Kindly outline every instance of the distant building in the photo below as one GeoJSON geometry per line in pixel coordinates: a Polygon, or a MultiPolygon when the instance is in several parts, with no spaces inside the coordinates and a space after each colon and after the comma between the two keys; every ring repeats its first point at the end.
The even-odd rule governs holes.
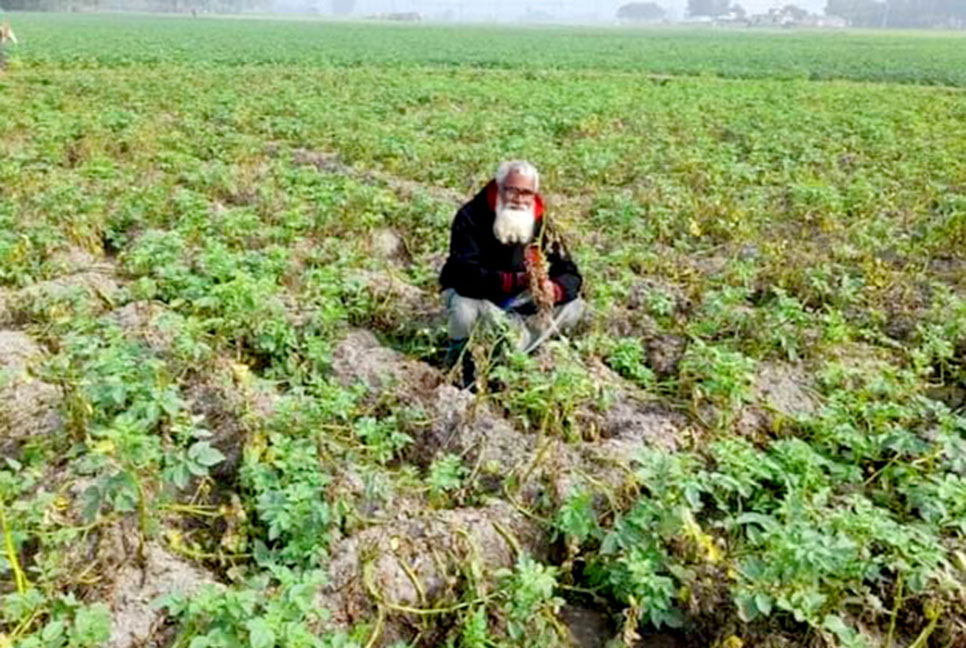
{"type": "Polygon", "coordinates": [[[807,27],[822,28],[839,29],[848,27],[848,21],[842,17],[834,16],[816,15],[812,14],[803,19],[800,23],[801,26],[807,27]]]}
{"type": "Polygon", "coordinates": [[[741,27],[749,26],[749,20],[743,12],[729,11],[728,13],[715,17],[714,21],[716,25],[722,26],[741,27]]]}
{"type": "Polygon", "coordinates": [[[752,15],[749,19],[750,26],[759,27],[790,27],[797,24],[797,19],[782,9],[771,8],[766,14],[758,14],[752,15]]]}
{"type": "Polygon", "coordinates": [[[840,17],[811,14],[792,5],[787,5],[780,9],[776,8],[770,9],[767,13],[754,15],[748,19],[749,25],[755,27],[778,27],[785,28],[798,27],[821,28],[844,28],[848,26],[848,21],[840,17]]]}

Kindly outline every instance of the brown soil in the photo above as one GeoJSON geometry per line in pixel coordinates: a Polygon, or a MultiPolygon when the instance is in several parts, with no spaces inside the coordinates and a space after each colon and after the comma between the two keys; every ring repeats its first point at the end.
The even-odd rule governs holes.
{"type": "Polygon", "coordinates": [[[460,588],[471,586],[481,595],[490,589],[496,569],[513,566],[519,550],[539,558],[547,556],[547,548],[543,534],[537,525],[502,501],[484,507],[441,511],[417,511],[399,514],[397,521],[371,527],[344,540],[333,547],[329,583],[321,592],[319,602],[332,612],[331,625],[343,628],[360,621],[373,619],[380,610],[388,618],[377,645],[387,645],[398,639],[412,639],[424,618],[407,612],[405,608],[424,608],[451,603],[460,588]]]}
{"type": "Polygon", "coordinates": [[[154,351],[160,353],[169,350],[174,340],[174,331],[164,325],[164,317],[168,312],[161,304],[147,301],[141,301],[130,303],[111,312],[110,316],[118,324],[128,337],[142,342],[154,351]]]}
{"type": "Polygon", "coordinates": [[[371,332],[363,330],[353,330],[333,349],[332,374],[342,385],[364,384],[367,388],[366,402],[373,403],[391,396],[403,402],[425,402],[443,380],[442,374],[428,365],[408,358],[397,352],[381,345],[371,332]]]}
{"type": "Polygon", "coordinates": [[[182,559],[153,544],[148,544],[145,549],[145,562],[140,567],[134,559],[123,564],[116,574],[110,598],[112,626],[108,648],[159,648],[167,644],[161,631],[165,621],[165,611],[156,609],[151,605],[161,596],[173,594],[190,595],[206,585],[216,585],[214,578],[182,559]]]}
{"type": "Polygon", "coordinates": [[[785,419],[793,418],[800,415],[812,414],[818,409],[817,398],[805,368],[801,366],[783,363],[762,363],[758,366],[754,386],[754,402],[743,411],[738,423],[738,430],[744,434],[770,433],[779,428],[785,419]]]}
{"type": "Polygon", "coordinates": [[[58,301],[68,299],[74,294],[79,293],[85,294],[89,297],[99,300],[107,307],[111,306],[119,291],[119,285],[110,274],[96,271],[84,271],[76,274],[67,275],[34,284],[20,291],[15,297],[16,303],[34,303],[46,301],[58,301]]]}
{"type": "Polygon", "coordinates": [[[63,398],[60,389],[33,376],[31,371],[43,358],[43,351],[29,336],[19,331],[9,330],[0,330],[0,456],[15,456],[19,445],[25,440],[38,435],[48,434],[60,428],[62,421],[57,408],[63,398]]]}
{"type": "Polygon", "coordinates": [[[255,378],[247,366],[225,358],[219,358],[190,377],[185,393],[193,414],[203,416],[203,426],[212,433],[210,443],[225,456],[225,460],[212,467],[210,472],[216,483],[225,484],[233,481],[241,460],[249,429],[259,421],[272,415],[279,399],[279,395],[271,383],[255,378]]]}
{"type": "Polygon", "coordinates": [[[406,282],[395,274],[389,272],[369,271],[360,271],[353,274],[352,278],[364,286],[376,304],[375,314],[370,325],[377,330],[406,338],[421,330],[442,324],[445,320],[443,304],[438,294],[423,290],[406,282]]]}

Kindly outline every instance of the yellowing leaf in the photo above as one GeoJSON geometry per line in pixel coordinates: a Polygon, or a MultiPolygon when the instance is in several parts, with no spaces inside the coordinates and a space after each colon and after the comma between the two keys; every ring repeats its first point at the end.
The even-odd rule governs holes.
{"type": "Polygon", "coordinates": [[[116,447],[113,441],[109,439],[104,439],[95,443],[92,449],[95,453],[107,455],[113,455],[116,447]]]}
{"type": "Polygon", "coordinates": [[[250,381],[250,371],[248,366],[242,363],[232,363],[232,369],[233,375],[236,381],[241,384],[248,384],[250,381]]]}

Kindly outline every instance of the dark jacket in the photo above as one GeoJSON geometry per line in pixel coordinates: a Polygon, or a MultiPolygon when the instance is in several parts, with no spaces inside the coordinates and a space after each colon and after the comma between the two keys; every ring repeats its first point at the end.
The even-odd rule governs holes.
{"type": "MultiPolygon", "coordinates": [[[[527,288],[526,282],[521,280],[525,270],[524,257],[525,245],[503,245],[494,235],[496,184],[492,181],[457,212],[451,230],[450,254],[442,270],[440,280],[443,289],[452,288],[460,295],[471,298],[484,298],[501,305],[527,288]]],[[[576,266],[561,245],[544,243],[543,247],[549,267],[549,277],[557,286],[558,303],[569,302],[578,296],[582,281],[576,266]]],[[[540,234],[543,227],[542,206],[538,195],[537,216],[534,240],[541,240],[540,234]]]]}

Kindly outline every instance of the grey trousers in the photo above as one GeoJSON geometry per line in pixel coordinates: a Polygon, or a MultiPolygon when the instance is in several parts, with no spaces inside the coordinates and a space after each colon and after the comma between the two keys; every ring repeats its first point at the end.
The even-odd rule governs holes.
{"type": "MultiPolygon", "coordinates": [[[[462,340],[468,338],[477,325],[495,328],[505,324],[511,333],[516,350],[526,352],[532,351],[554,334],[565,333],[572,329],[580,320],[586,307],[582,299],[578,298],[555,307],[549,323],[541,322],[537,316],[524,316],[511,311],[505,311],[496,304],[486,299],[475,299],[461,296],[453,289],[447,289],[442,294],[448,313],[448,334],[452,340],[462,340]]],[[[521,305],[531,301],[528,292],[515,299],[514,305],[521,305]]]]}

